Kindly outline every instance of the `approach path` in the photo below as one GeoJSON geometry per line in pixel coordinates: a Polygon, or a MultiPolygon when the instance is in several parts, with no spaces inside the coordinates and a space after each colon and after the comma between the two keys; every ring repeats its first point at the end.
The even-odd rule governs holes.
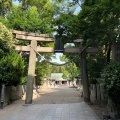
{"type": "Polygon", "coordinates": [[[90,107],[85,103],[83,101],[79,94],[80,92],[75,89],[76,88],[71,88],[63,86],[57,86],[54,88],[46,88],[46,87],[39,90],[38,89],[38,93],[34,92],[34,96],[33,104],[29,105],[25,105],[24,102],[24,100],[18,100],[13,103],[12,104],[5,107],[3,108],[5,109],[0,110],[0,120],[100,120],[90,107]]]}

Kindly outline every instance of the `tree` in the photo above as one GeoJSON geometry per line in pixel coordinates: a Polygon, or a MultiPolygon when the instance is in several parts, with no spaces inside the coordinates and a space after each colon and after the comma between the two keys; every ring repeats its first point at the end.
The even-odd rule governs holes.
{"type": "Polygon", "coordinates": [[[20,83],[21,81],[22,76],[24,71],[24,62],[20,56],[19,57],[18,53],[13,50],[13,49],[15,45],[16,41],[13,37],[12,32],[5,27],[7,26],[4,26],[1,22],[0,24],[0,56],[1,54],[0,59],[1,57],[0,64],[0,83],[5,83],[7,85],[16,85],[20,83]]]}
{"type": "Polygon", "coordinates": [[[76,9],[75,3],[74,5],[70,0],[67,1],[63,0],[55,0],[53,3],[55,11],[55,14],[53,20],[53,30],[55,33],[56,39],[61,38],[62,38],[62,41],[63,43],[70,42],[74,39],[78,38],[79,36],[78,29],[77,25],[78,27],[78,18],[75,14],[74,16],[74,13],[76,9]]]}
{"type": "Polygon", "coordinates": [[[55,25],[54,30],[56,34],[56,39],[58,38],[62,38],[63,43],[71,42],[75,39],[79,37],[78,28],[78,19],[76,15],[72,15],[61,13],[59,17],[55,18],[53,23],[54,27],[55,25]]]}
{"type": "Polygon", "coordinates": [[[44,25],[44,22],[46,21],[42,20],[41,16],[38,12],[36,6],[31,7],[27,10],[21,10],[22,8],[22,6],[15,6],[12,8],[12,12],[9,13],[7,17],[9,26],[10,28],[23,31],[30,32],[35,32],[45,34],[45,33],[49,33],[51,32],[50,29],[51,29],[49,24],[45,23],[44,25]]]}
{"type": "Polygon", "coordinates": [[[115,42],[117,35],[116,31],[115,33],[115,28],[119,25],[120,11],[120,5],[118,0],[113,1],[109,0],[100,0],[102,1],[96,0],[98,1],[90,0],[86,0],[82,6],[82,9],[78,16],[80,21],[79,22],[79,33],[81,33],[81,36],[84,40],[84,44],[87,44],[89,41],[91,44],[91,46],[95,46],[100,47],[98,46],[102,47],[105,46],[105,48],[106,62],[108,63],[110,62],[110,58],[111,46],[114,40],[115,42]]]}
{"type": "Polygon", "coordinates": [[[41,61],[37,61],[36,70],[37,79],[36,80],[37,84],[38,84],[42,85],[44,82],[44,77],[50,77],[51,72],[52,70],[52,66],[50,64],[43,60],[44,61],[39,62],[41,61]]]}
{"type": "Polygon", "coordinates": [[[3,0],[5,1],[1,0],[0,1],[0,16],[6,17],[4,16],[6,15],[9,10],[10,12],[10,9],[12,5],[12,1],[10,0],[3,0]]]}
{"type": "Polygon", "coordinates": [[[87,63],[88,76],[90,84],[94,84],[98,83],[98,80],[100,76],[100,74],[102,70],[106,65],[105,63],[105,59],[103,54],[102,51],[99,51],[98,54],[94,54],[90,53],[87,55],[87,61],[88,65],[87,63]]]}
{"type": "Polygon", "coordinates": [[[50,65],[51,67],[51,73],[63,73],[64,69],[65,71],[65,66],[63,65],[64,66],[59,66],[59,64],[59,63],[54,62],[54,64],[58,64],[58,65],[50,65]]]}
{"type": "MultiPolygon", "coordinates": [[[[63,71],[63,78],[67,79],[72,80],[77,76],[80,74],[80,70],[79,69],[73,61],[65,65],[65,69],[63,71]]],[[[71,59],[67,59],[69,58],[65,56],[67,55],[62,55],[60,58],[61,61],[67,62],[71,59]]]]}
{"type": "MultiPolygon", "coordinates": [[[[51,3],[50,0],[38,0],[34,1],[30,0],[29,1],[27,0],[23,1],[21,0],[19,5],[18,6],[12,5],[11,10],[7,12],[6,17],[7,25],[10,29],[14,29],[29,32],[33,32],[43,34],[49,34],[50,36],[52,35],[52,31],[51,26],[52,20],[54,13],[54,11],[51,3]]],[[[28,66],[29,54],[28,52],[22,52],[22,57],[26,62],[28,66]]],[[[53,43],[49,43],[41,42],[37,44],[41,46],[42,47],[48,46],[52,46],[55,44],[53,43]]],[[[48,53],[50,54],[41,53],[41,55],[45,57],[48,61],[49,59],[50,61],[52,54],[48,53]]],[[[20,41],[16,44],[21,45],[29,45],[29,42],[26,42],[20,41]]],[[[37,59],[43,59],[37,55],[37,59]]],[[[40,65],[43,66],[43,64],[40,65]]],[[[39,76],[42,77],[44,76],[39,76]]],[[[42,73],[41,75],[43,75],[42,73]]],[[[41,70],[42,72],[42,69],[41,70]]],[[[43,70],[44,72],[44,69],[43,70]]]]}

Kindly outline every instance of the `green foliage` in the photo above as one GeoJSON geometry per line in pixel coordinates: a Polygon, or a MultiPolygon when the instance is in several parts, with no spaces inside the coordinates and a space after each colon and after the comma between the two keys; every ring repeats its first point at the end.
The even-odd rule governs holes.
{"type": "Polygon", "coordinates": [[[6,17],[7,12],[11,10],[10,9],[12,5],[12,1],[10,0],[0,0],[0,15],[4,17],[6,17]]]}
{"type": "Polygon", "coordinates": [[[21,77],[21,81],[20,84],[26,84],[27,82],[27,76],[23,77],[21,77]]]}
{"type": "Polygon", "coordinates": [[[53,19],[53,30],[56,34],[56,38],[62,38],[62,39],[64,43],[69,42],[70,42],[74,39],[78,38],[79,37],[78,28],[79,30],[78,25],[79,21],[77,15],[74,14],[74,13],[76,9],[76,5],[74,4],[73,3],[71,0],[55,0],[53,1],[53,5],[55,12],[55,17],[53,19]]]}
{"type": "Polygon", "coordinates": [[[0,21],[0,59],[1,57],[0,62],[0,83],[4,82],[7,85],[16,85],[20,83],[21,82],[21,78],[23,74],[24,70],[24,62],[20,56],[19,56],[17,52],[11,50],[14,48],[16,41],[16,39],[14,39],[11,31],[7,29],[5,25],[3,25],[0,21]]]}
{"type": "Polygon", "coordinates": [[[78,21],[79,23],[78,18],[76,15],[72,15],[61,13],[63,14],[61,14],[57,17],[55,17],[53,21],[54,29],[52,29],[56,32],[56,36],[61,37],[64,42],[69,42],[73,40],[74,39],[78,38],[79,37],[78,28],[79,30],[78,25],[78,21]]]}
{"type": "Polygon", "coordinates": [[[104,68],[101,74],[100,81],[99,81],[102,86],[104,87],[106,94],[112,101],[114,107],[117,111],[120,116],[120,96],[119,98],[120,94],[120,62],[115,62],[110,64],[104,68]]]}
{"type": "Polygon", "coordinates": [[[113,1],[109,0],[95,0],[97,1],[91,0],[87,0],[83,3],[82,8],[82,10],[80,12],[78,16],[79,18],[79,30],[80,36],[84,39],[84,43],[85,45],[89,43],[90,42],[91,44],[92,42],[91,47],[103,47],[103,45],[105,46],[105,50],[106,60],[108,63],[110,60],[110,54],[112,42],[115,41],[118,34],[115,30],[115,29],[120,23],[119,19],[120,17],[120,1],[116,0],[113,1]]]}
{"type": "MultiPolygon", "coordinates": [[[[63,72],[62,70],[63,74],[63,78],[71,80],[73,80],[73,78],[74,78],[80,74],[80,70],[79,69],[74,62],[70,62],[69,64],[65,65],[63,72]]],[[[68,62],[69,60],[68,56],[67,58],[66,55],[62,55],[60,58],[61,61],[68,62]]]]}
{"type": "MultiPolygon", "coordinates": [[[[22,4],[20,4],[17,6],[13,5],[11,9],[7,15],[6,16],[9,28],[23,31],[32,32],[43,34],[47,34],[51,35],[52,33],[51,25],[54,12],[51,2],[48,0],[38,0],[34,1],[31,0],[27,1],[22,1],[22,4]]],[[[37,44],[44,47],[47,46],[53,46],[54,43],[46,43],[41,42],[37,44]]],[[[25,41],[19,41],[18,45],[28,45],[29,43],[25,41]]],[[[44,55],[50,58],[51,54],[44,55]]],[[[26,57],[25,59],[27,59],[26,57]]]]}
{"type": "Polygon", "coordinates": [[[37,13],[37,8],[35,6],[30,8],[29,10],[24,11],[22,10],[22,6],[15,6],[12,8],[12,12],[9,13],[7,17],[9,23],[8,23],[10,28],[13,28],[19,30],[27,31],[30,32],[28,31],[34,32],[38,30],[39,28],[40,30],[41,25],[40,27],[41,21],[39,15],[38,11],[37,13]]]}
{"type": "Polygon", "coordinates": [[[99,81],[97,81],[100,76],[101,71],[105,66],[105,58],[103,57],[103,53],[99,51],[97,54],[88,54],[87,61],[88,65],[87,63],[88,76],[90,84],[95,84],[99,81]]]}
{"type": "MultiPolygon", "coordinates": [[[[64,69],[65,71],[65,66],[61,66],[51,65],[50,66],[51,71],[50,69],[51,73],[63,73],[64,69]]],[[[56,64],[60,64],[61,63],[53,62],[56,64]]]]}
{"type": "Polygon", "coordinates": [[[36,78],[37,84],[42,85],[44,82],[44,76],[50,77],[49,76],[50,72],[50,68],[49,64],[44,61],[39,62],[39,60],[36,65],[36,70],[37,80],[36,78]]]}
{"type": "Polygon", "coordinates": [[[31,5],[27,8],[29,9],[23,9],[23,6],[21,4],[18,6],[13,5],[13,6],[11,10],[7,16],[8,23],[10,28],[17,29],[17,30],[21,30],[29,32],[35,32],[44,34],[48,33],[49,35],[52,31],[51,30],[51,25],[53,14],[54,13],[50,2],[49,1],[45,2],[43,2],[42,7],[37,7],[39,6],[37,5],[42,3],[42,1],[37,1],[38,4],[36,4],[36,2],[31,1],[29,4],[31,5]]]}
{"type": "Polygon", "coordinates": [[[4,57],[0,60],[0,83],[2,83],[2,82],[6,84],[7,85],[16,85],[20,84],[21,80],[22,75],[23,76],[25,65],[24,67],[24,62],[21,57],[22,56],[18,55],[18,53],[14,51],[12,51],[9,53],[10,54],[4,57]]]}
{"type": "Polygon", "coordinates": [[[0,49],[4,50],[8,49],[13,48],[16,42],[16,40],[14,39],[11,31],[7,29],[7,27],[0,22],[0,49]]]}
{"type": "Polygon", "coordinates": [[[7,26],[7,24],[8,24],[6,19],[2,16],[0,16],[0,21],[3,25],[7,26]]]}

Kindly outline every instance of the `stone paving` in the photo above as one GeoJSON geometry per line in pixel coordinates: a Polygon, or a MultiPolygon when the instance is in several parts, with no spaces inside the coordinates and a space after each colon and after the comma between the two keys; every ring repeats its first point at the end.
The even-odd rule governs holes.
{"type": "Polygon", "coordinates": [[[40,104],[28,105],[22,106],[21,110],[13,114],[7,118],[3,119],[6,120],[99,120],[95,113],[92,110],[86,103],[82,102],[82,103],[64,104],[40,104]]]}
{"type": "Polygon", "coordinates": [[[24,101],[19,100],[19,101],[6,107],[2,110],[0,110],[0,120],[100,120],[90,107],[84,102],[76,103],[54,104],[39,104],[37,103],[29,105],[25,105],[24,102],[24,101]]]}

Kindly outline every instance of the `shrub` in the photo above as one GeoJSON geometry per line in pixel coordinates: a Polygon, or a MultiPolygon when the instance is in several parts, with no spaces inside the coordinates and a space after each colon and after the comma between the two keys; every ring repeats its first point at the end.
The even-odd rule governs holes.
{"type": "Polygon", "coordinates": [[[20,84],[22,84],[22,85],[27,83],[27,76],[25,76],[21,78],[21,80],[20,84]]]}
{"type": "Polygon", "coordinates": [[[16,85],[20,84],[21,80],[22,75],[23,77],[24,69],[25,67],[24,62],[21,57],[22,56],[19,56],[17,52],[13,51],[11,51],[10,54],[4,57],[0,60],[0,81],[1,83],[5,83],[7,85],[16,85]]]}
{"type": "Polygon", "coordinates": [[[120,115],[120,62],[113,62],[115,63],[110,63],[109,65],[104,68],[101,74],[100,82],[103,87],[104,87],[106,95],[111,99],[113,106],[119,115],[120,115]]]}

